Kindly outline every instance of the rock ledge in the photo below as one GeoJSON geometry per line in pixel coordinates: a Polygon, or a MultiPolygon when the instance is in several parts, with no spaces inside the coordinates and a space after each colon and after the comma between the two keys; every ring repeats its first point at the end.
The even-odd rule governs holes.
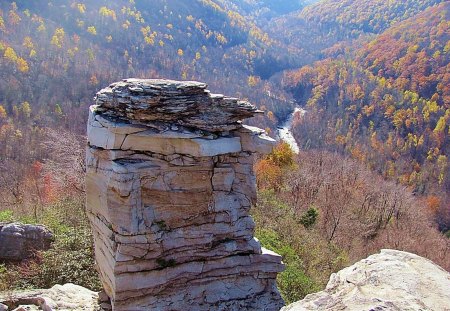
{"type": "Polygon", "coordinates": [[[359,262],[332,275],[324,291],[308,295],[301,301],[292,304],[282,309],[282,311],[296,311],[319,310],[337,311],[346,310],[350,311],[371,310],[450,311],[450,274],[446,271],[429,260],[410,253],[394,250],[382,250],[380,254],[373,255],[359,262]]]}
{"type": "Polygon", "coordinates": [[[205,83],[190,81],[185,82],[179,81],[156,79],[126,79],[120,82],[114,83],[97,93],[95,100],[99,110],[103,115],[149,126],[161,126],[161,123],[172,124],[214,132],[233,130],[240,127],[240,120],[254,116],[258,111],[255,106],[246,101],[218,94],[210,94],[205,83]]]}

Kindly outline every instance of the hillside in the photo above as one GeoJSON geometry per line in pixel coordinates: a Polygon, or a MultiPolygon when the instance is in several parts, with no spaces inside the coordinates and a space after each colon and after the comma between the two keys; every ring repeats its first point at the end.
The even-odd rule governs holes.
{"type": "Polygon", "coordinates": [[[433,7],[414,17],[393,26],[357,52],[357,60],[363,67],[368,69],[371,73],[392,81],[395,86],[402,90],[410,90],[427,99],[431,99],[449,108],[450,98],[450,29],[449,25],[450,15],[450,3],[446,2],[433,7]]]}
{"type": "MultiPolygon", "coordinates": [[[[267,59],[271,60],[271,70],[280,70],[296,58],[279,57],[273,53],[286,49],[271,38],[253,23],[235,11],[228,10],[213,1],[194,1],[188,4],[184,1],[153,1],[151,5],[132,1],[96,1],[74,2],[56,0],[48,2],[37,2],[19,1],[12,3],[1,2],[0,27],[2,34],[0,52],[3,56],[0,61],[2,81],[0,85],[0,101],[10,116],[15,107],[26,101],[30,104],[32,116],[50,116],[57,105],[62,109],[62,113],[70,118],[79,133],[83,132],[86,106],[100,85],[105,85],[125,77],[162,77],[180,79],[208,81],[213,90],[238,96],[244,94],[261,107],[272,111],[279,117],[286,114],[283,110],[292,109],[265,95],[269,89],[273,95],[279,91],[269,82],[261,81],[261,64],[267,59]]],[[[276,126],[268,119],[264,119],[265,127],[276,126]]],[[[286,97],[281,93],[278,98],[286,97]]]]}
{"type": "Polygon", "coordinates": [[[287,74],[284,82],[291,86],[296,98],[311,111],[297,124],[296,135],[303,146],[331,148],[351,154],[388,178],[395,178],[403,184],[412,186],[415,193],[428,195],[430,199],[430,208],[434,210],[443,230],[449,227],[448,195],[450,188],[449,164],[448,159],[450,145],[449,134],[450,114],[446,83],[448,72],[449,57],[446,48],[449,33],[448,18],[449,2],[430,8],[419,15],[394,26],[353,54],[341,56],[337,59],[326,59],[287,74]],[[426,43],[433,41],[431,47],[426,43]],[[441,199],[436,201],[435,196],[441,199]]]}
{"type": "Polygon", "coordinates": [[[328,30],[341,37],[355,37],[363,33],[370,33],[379,34],[396,23],[411,17],[423,11],[431,6],[446,1],[438,0],[416,0],[394,1],[372,0],[359,0],[355,1],[351,0],[323,0],[308,7],[300,13],[301,17],[316,25],[326,32],[328,30]]]}

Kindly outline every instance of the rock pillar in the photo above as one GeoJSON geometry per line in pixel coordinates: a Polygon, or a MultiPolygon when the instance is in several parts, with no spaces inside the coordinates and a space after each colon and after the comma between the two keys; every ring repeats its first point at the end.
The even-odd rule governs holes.
{"type": "Polygon", "coordinates": [[[255,177],[252,169],[255,153],[266,153],[270,151],[274,141],[265,135],[262,130],[242,125],[240,121],[257,113],[255,106],[237,99],[210,94],[204,83],[161,80],[128,79],[111,85],[97,93],[96,104],[90,108],[88,130],[87,167],[87,210],[94,233],[96,258],[104,289],[111,299],[113,310],[278,310],[284,305],[275,284],[276,275],[284,269],[280,256],[261,247],[259,242],[253,237],[254,223],[249,214],[249,209],[256,199],[255,177]]]}

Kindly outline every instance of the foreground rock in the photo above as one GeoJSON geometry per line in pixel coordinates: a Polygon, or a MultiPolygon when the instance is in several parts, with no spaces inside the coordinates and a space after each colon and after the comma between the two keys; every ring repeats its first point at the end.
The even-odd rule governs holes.
{"type": "Polygon", "coordinates": [[[28,258],[33,255],[33,251],[40,250],[45,250],[49,249],[53,240],[53,235],[46,227],[39,225],[32,225],[17,223],[0,223],[0,261],[20,261],[28,258]]]}
{"type": "Polygon", "coordinates": [[[450,273],[424,258],[410,253],[393,250],[382,250],[380,254],[373,255],[359,262],[332,275],[328,284],[324,291],[306,296],[304,300],[292,304],[282,309],[282,311],[332,310],[378,310],[441,311],[450,310],[450,273]]]}
{"type": "Polygon", "coordinates": [[[51,289],[41,290],[19,291],[12,293],[0,294],[0,310],[42,310],[46,311],[61,310],[77,310],[94,311],[101,310],[98,301],[98,294],[80,286],[72,284],[66,284],[64,285],[54,285],[51,289]]]}
{"type": "Polygon", "coordinates": [[[94,234],[96,257],[105,291],[110,296],[113,310],[279,310],[283,304],[275,284],[276,274],[284,269],[280,255],[261,248],[259,242],[253,237],[254,223],[248,211],[256,199],[256,187],[253,164],[255,154],[269,152],[274,142],[262,130],[241,125],[240,119],[257,114],[256,108],[248,103],[218,95],[210,95],[203,83],[160,80],[138,80],[132,79],[114,84],[98,93],[96,106],[91,107],[88,127],[87,172],[87,208],[94,234]]]}

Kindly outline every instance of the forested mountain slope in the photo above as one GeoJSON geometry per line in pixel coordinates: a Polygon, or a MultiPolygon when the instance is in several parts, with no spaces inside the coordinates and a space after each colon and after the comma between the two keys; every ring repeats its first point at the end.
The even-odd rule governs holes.
{"type": "MultiPolygon", "coordinates": [[[[299,57],[275,56],[287,48],[271,38],[254,23],[237,12],[226,9],[217,2],[207,0],[186,2],[159,0],[149,3],[129,1],[79,1],[53,0],[48,2],[30,1],[4,2],[0,3],[1,60],[0,102],[10,116],[22,103],[29,102],[32,117],[39,115],[49,117],[56,108],[71,117],[80,132],[84,125],[86,108],[98,87],[126,77],[159,77],[207,81],[215,91],[249,98],[265,109],[275,110],[275,106],[288,110],[289,106],[280,104],[272,97],[266,95],[269,89],[273,95],[278,91],[270,83],[262,81],[257,67],[268,57],[272,61],[271,70],[280,65],[280,70],[299,57]]],[[[274,123],[266,118],[265,126],[274,127],[274,123]]]]}
{"type": "Polygon", "coordinates": [[[385,0],[323,0],[308,7],[301,12],[300,16],[311,22],[315,23],[323,30],[328,30],[340,36],[344,35],[353,37],[357,36],[361,33],[380,33],[396,23],[411,17],[423,11],[431,6],[446,1],[438,0],[403,0],[405,1],[385,0]]]}
{"type": "Polygon", "coordinates": [[[292,46],[305,49],[316,49],[316,53],[328,48],[334,44],[341,42],[342,48],[348,48],[352,41],[365,41],[382,32],[390,27],[423,11],[429,7],[446,1],[440,0],[408,0],[404,1],[392,0],[388,1],[380,0],[321,0],[307,6],[301,10],[272,19],[265,30],[272,35],[277,34],[292,46]]]}
{"type": "Polygon", "coordinates": [[[307,106],[310,112],[297,126],[296,136],[304,146],[327,147],[348,152],[388,178],[395,178],[403,184],[412,186],[415,193],[429,195],[431,209],[435,210],[442,229],[449,228],[448,195],[450,191],[449,156],[450,150],[450,110],[448,98],[449,60],[448,42],[450,34],[449,15],[450,3],[445,2],[394,26],[354,53],[345,53],[336,59],[326,59],[286,75],[285,83],[292,86],[297,98],[307,106]]]}
{"type": "Polygon", "coordinates": [[[450,3],[446,2],[432,7],[424,12],[401,23],[394,25],[363,48],[359,50],[357,60],[361,65],[375,75],[393,80],[394,85],[400,89],[414,91],[420,96],[437,102],[441,105],[445,103],[448,109],[450,102],[450,10],[450,3]]]}

